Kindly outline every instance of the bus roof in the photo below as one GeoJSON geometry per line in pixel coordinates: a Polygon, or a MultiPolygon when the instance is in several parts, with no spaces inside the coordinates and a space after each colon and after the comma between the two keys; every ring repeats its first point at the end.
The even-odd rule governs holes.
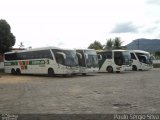
{"type": "Polygon", "coordinates": [[[130,50],[130,52],[134,52],[139,53],[149,54],[149,52],[141,50],[130,50]]]}
{"type": "Polygon", "coordinates": [[[96,50],[94,49],[74,49],[77,50],[96,50]]]}
{"type": "Polygon", "coordinates": [[[73,50],[71,49],[66,49],[50,46],[52,47],[43,47],[30,49],[25,50],[17,51],[6,52],[5,54],[16,53],[26,52],[33,51],[46,50],[50,49],[54,49],[67,50],[73,50]]]}
{"type": "Polygon", "coordinates": [[[129,50],[117,49],[113,50],[96,50],[96,52],[102,52],[115,51],[129,51],[129,50]]]}

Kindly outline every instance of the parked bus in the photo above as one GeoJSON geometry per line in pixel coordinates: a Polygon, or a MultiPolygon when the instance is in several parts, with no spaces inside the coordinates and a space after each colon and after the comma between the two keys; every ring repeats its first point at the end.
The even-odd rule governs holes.
{"type": "Polygon", "coordinates": [[[99,62],[99,72],[110,72],[108,73],[116,72],[118,73],[125,70],[131,70],[131,59],[130,52],[126,50],[111,50],[109,51],[105,50],[103,51],[97,51],[99,62]]]}
{"type": "Polygon", "coordinates": [[[98,63],[98,59],[96,51],[92,49],[77,49],[76,52],[77,52],[79,67],[80,68],[80,72],[82,75],[86,75],[88,73],[93,73],[98,72],[99,67],[98,63]]]}
{"type": "Polygon", "coordinates": [[[153,66],[151,57],[150,53],[145,51],[139,50],[132,50],[130,51],[131,57],[131,58],[133,61],[132,65],[132,69],[133,71],[142,70],[148,70],[152,68],[153,66]]]}
{"type": "Polygon", "coordinates": [[[19,74],[48,74],[49,76],[53,76],[57,74],[61,74],[65,75],[70,74],[74,74],[79,72],[78,61],[77,55],[75,50],[59,49],[61,48],[51,47],[47,47],[45,48],[41,48],[25,50],[20,51],[8,52],[4,54],[5,56],[4,65],[5,71],[6,73],[19,74]]]}

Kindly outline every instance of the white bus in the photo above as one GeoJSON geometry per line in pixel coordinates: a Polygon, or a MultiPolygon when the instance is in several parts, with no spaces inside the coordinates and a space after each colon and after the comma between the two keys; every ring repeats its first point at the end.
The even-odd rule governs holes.
{"type": "Polygon", "coordinates": [[[116,72],[118,73],[125,70],[131,70],[131,59],[130,52],[126,50],[113,50],[107,51],[109,50],[106,50],[102,51],[97,51],[99,62],[99,72],[110,72],[108,73],[116,72]]]}
{"type": "Polygon", "coordinates": [[[53,76],[57,74],[61,74],[66,75],[71,74],[75,74],[79,72],[78,62],[78,58],[75,50],[59,49],[61,48],[51,47],[48,47],[44,48],[40,48],[25,50],[20,51],[8,52],[4,54],[5,58],[4,63],[5,72],[7,73],[18,74],[48,74],[49,76],[53,76]]]}
{"type": "Polygon", "coordinates": [[[132,50],[130,51],[131,57],[131,58],[133,61],[132,65],[132,69],[133,71],[142,70],[148,70],[152,68],[153,66],[150,53],[145,51],[139,50],[132,50]]]}
{"type": "Polygon", "coordinates": [[[99,67],[98,63],[98,59],[96,51],[93,49],[76,49],[77,54],[78,58],[79,68],[80,68],[80,72],[82,75],[86,75],[88,73],[94,73],[98,72],[99,67]]]}

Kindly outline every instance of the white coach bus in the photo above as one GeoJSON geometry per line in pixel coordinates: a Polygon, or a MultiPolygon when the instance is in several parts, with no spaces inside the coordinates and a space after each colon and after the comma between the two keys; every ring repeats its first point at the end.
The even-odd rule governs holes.
{"type": "Polygon", "coordinates": [[[88,73],[94,73],[98,72],[99,67],[98,63],[98,59],[96,51],[93,49],[76,49],[77,54],[78,58],[79,68],[80,68],[80,72],[82,75],[86,75],[88,73]]]}
{"type": "Polygon", "coordinates": [[[142,70],[148,70],[152,68],[153,68],[153,66],[150,53],[145,51],[139,50],[132,50],[130,51],[131,57],[131,58],[133,61],[132,65],[132,69],[133,71],[142,70]]]}
{"type": "Polygon", "coordinates": [[[105,50],[103,51],[97,51],[99,62],[99,72],[108,72],[110,73],[115,72],[119,73],[119,72],[127,70],[131,70],[131,61],[132,63],[131,59],[130,52],[126,50],[108,50],[110,51],[105,50]]]}
{"type": "Polygon", "coordinates": [[[79,72],[78,61],[77,55],[75,50],[59,49],[61,48],[51,47],[47,47],[43,48],[39,48],[26,50],[10,52],[5,53],[4,67],[6,73],[19,74],[48,74],[49,76],[53,76],[57,74],[67,75],[68,74],[75,74],[79,72]]]}

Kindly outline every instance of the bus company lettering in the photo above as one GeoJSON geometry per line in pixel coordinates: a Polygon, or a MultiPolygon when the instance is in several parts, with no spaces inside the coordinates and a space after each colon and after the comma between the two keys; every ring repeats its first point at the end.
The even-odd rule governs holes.
{"type": "Polygon", "coordinates": [[[25,61],[18,61],[18,62],[20,66],[21,70],[26,70],[28,65],[40,65],[49,64],[49,60],[30,60],[32,61],[27,60],[25,61]]]}
{"type": "Polygon", "coordinates": [[[31,60],[33,61],[29,61],[29,65],[36,65],[49,64],[49,60],[31,60]]]}

